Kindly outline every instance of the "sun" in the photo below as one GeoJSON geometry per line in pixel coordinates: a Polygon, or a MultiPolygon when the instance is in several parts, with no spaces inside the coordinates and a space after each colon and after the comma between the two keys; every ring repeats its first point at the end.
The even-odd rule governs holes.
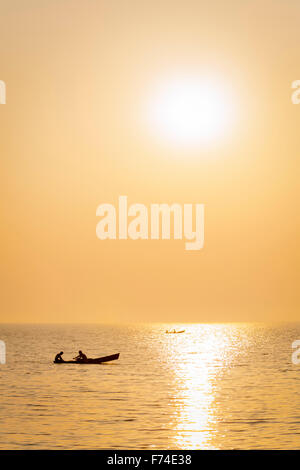
{"type": "Polygon", "coordinates": [[[232,120],[232,107],[229,93],[223,84],[211,79],[204,79],[200,77],[190,78],[180,78],[166,81],[163,85],[159,86],[151,98],[149,115],[152,132],[171,143],[178,145],[187,145],[191,146],[203,143],[214,141],[221,138],[226,132],[232,120]]]}

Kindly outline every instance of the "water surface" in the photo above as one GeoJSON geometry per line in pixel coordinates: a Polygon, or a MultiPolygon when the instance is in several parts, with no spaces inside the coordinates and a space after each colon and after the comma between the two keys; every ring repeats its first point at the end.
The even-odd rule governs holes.
{"type": "Polygon", "coordinates": [[[100,325],[0,325],[0,339],[7,343],[7,365],[0,365],[0,449],[245,449],[300,449],[300,366],[293,365],[291,359],[293,341],[300,338],[300,324],[194,324],[180,325],[149,324],[120,326],[100,325]],[[71,358],[81,348],[90,358],[120,352],[120,360],[113,363],[100,365],[56,365],[52,363],[54,355],[62,349],[67,360],[71,358]],[[165,329],[175,328],[185,329],[185,334],[167,335],[165,329]]]}

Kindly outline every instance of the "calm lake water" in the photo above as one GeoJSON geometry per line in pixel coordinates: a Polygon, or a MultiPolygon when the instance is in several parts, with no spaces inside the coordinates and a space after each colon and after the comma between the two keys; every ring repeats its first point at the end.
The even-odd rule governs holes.
{"type": "Polygon", "coordinates": [[[293,341],[300,338],[300,324],[191,324],[183,325],[148,324],[123,326],[92,325],[0,325],[0,339],[7,343],[7,365],[0,365],[0,449],[6,449],[260,449],[300,449],[300,365],[293,365],[291,359],[293,341]],[[121,352],[119,361],[101,365],[56,365],[51,362],[55,354],[63,349],[65,359],[71,359],[80,348],[91,358],[121,352]],[[183,334],[167,335],[164,330],[173,327],[186,330],[183,334]]]}

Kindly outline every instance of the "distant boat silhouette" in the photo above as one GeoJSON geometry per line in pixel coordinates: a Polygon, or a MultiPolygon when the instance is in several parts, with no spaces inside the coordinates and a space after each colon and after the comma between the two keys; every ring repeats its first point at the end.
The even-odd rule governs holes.
{"type": "Polygon", "coordinates": [[[175,330],[171,331],[171,329],[169,332],[167,329],[165,333],[168,334],[176,334],[183,333],[186,331],[184,330],[177,331],[175,330]]]}

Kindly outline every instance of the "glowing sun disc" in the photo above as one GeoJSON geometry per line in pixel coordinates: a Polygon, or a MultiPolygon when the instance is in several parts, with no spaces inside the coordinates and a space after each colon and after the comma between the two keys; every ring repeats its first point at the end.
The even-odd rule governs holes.
{"type": "Polygon", "coordinates": [[[191,145],[216,139],[223,135],[228,127],[231,117],[231,109],[229,97],[225,89],[211,81],[198,79],[179,79],[168,82],[158,90],[150,105],[150,118],[152,130],[155,134],[176,144],[186,144],[191,145]]]}

